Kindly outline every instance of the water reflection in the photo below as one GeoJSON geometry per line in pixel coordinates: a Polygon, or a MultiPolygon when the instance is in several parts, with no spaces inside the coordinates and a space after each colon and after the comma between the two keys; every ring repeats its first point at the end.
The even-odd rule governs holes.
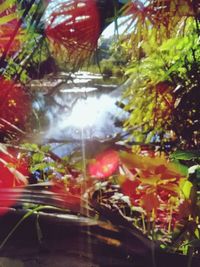
{"type": "Polygon", "coordinates": [[[79,72],[73,75],[73,79],[69,80],[66,83],[62,83],[59,89],[55,94],[51,96],[51,100],[48,105],[49,98],[43,97],[40,102],[43,106],[45,104],[48,106],[46,114],[49,121],[49,126],[48,130],[45,134],[45,139],[46,141],[50,139],[71,141],[70,144],[62,146],[60,144],[58,149],[55,144],[55,152],[63,155],[64,154],[68,153],[76,147],[76,143],[82,139],[82,131],[84,131],[84,138],[88,140],[99,139],[104,139],[115,135],[121,131],[121,128],[116,126],[115,123],[116,119],[121,121],[127,114],[115,104],[120,99],[123,88],[113,84],[109,85],[96,83],[98,79],[102,79],[101,75],[92,74],[88,72],[79,72]]]}

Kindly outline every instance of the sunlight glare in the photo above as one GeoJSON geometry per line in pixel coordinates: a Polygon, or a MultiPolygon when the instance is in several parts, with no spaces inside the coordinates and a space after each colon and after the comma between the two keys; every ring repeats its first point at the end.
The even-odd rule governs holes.
{"type": "Polygon", "coordinates": [[[69,125],[79,128],[91,127],[95,125],[96,121],[100,121],[105,120],[105,116],[103,111],[108,110],[109,110],[109,107],[113,104],[113,100],[112,100],[107,96],[102,96],[101,98],[95,97],[97,98],[93,98],[81,99],[77,102],[72,111],[69,117],[67,118],[66,123],[69,125]]]}

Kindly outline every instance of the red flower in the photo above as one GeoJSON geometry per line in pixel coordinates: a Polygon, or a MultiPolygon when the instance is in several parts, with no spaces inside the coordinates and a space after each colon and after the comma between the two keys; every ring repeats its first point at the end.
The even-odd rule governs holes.
{"type": "Polygon", "coordinates": [[[21,129],[23,129],[29,113],[30,113],[31,108],[31,104],[29,96],[27,94],[24,89],[20,84],[16,84],[10,80],[6,80],[2,77],[0,77],[0,131],[14,130],[16,126],[17,127],[21,129]]]}
{"type": "Polygon", "coordinates": [[[9,153],[7,154],[0,152],[0,205],[1,209],[0,210],[0,214],[6,213],[6,209],[14,204],[20,196],[19,190],[18,192],[17,192],[13,195],[9,190],[15,187],[24,187],[27,183],[27,176],[29,175],[28,166],[28,165],[25,159],[18,159],[17,157],[17,153],[12,151],[6,151],[9,153]]]}
{"type": "Polygon", "coordinates": [[[119,156],[117,151],[110,149],[111,150],[107,150],[97,155],[95,159],[91,161],[88,165],[88,172],[91,177],[99,178],[102,179],[106,178],[112,175],[118,169],[119,165],[119,156]]]}

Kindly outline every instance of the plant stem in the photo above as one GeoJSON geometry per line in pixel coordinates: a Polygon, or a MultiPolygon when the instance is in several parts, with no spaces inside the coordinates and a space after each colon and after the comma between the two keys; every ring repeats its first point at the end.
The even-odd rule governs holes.
{"type": "Polygon", "coordinates": [[[39,211],[43,209],[49,208],[53,208],[49,206],[38,206],[32,210],[28,211],[18,222],[11,230],[8,234],[0,244],[0,251],[3,248],[9,239],[21,224],[22,222],[34,213],[39,211]]]}

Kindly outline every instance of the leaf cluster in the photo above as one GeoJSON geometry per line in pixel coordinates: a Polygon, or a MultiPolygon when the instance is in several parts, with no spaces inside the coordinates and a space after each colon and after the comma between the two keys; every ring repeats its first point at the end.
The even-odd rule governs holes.
{"type": "Polygon", "coordinates": [[[198,94],[200,66],[199,39],[195,20],[188,19],[185,26],[184,35],[175,35],[159,44],[154,33],[154,29],[149,30],[149,40],[142,40],[140,48],[143,52],[143,57],[138,60],[137,55],[134,56],[132,61],[127,68],[126,74],[130,76],[132,80],[132,84],[126,91],[124,96],[128,101],[124,110],[130,111],[130,115],[124,125],[127,130],[138,126],[138,130],[133,132],[136,141],[149,142],[153,140],[152,138],[158,135],[161,140],[176,138],[183,147],[187,144],[190,147],[194,146],[198,139],[196,135],[200,125],[199,120],[199,99],[198,94]]]}

